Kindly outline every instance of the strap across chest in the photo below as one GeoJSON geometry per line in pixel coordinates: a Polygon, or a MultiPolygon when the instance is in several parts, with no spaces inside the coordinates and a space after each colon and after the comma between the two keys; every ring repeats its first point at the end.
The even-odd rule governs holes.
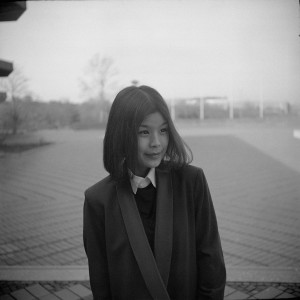
{"type": "Polygon", "coordinates": [[[129,183],[125,182],[117,184],[117,192],[118,200],[128,236],[132,249],[141,272],[147,287],[153,299],[166,300],[170,300],[167,290],[172,252],[173,228],[173,193],[171,176],[168,172],[157,170],[157,201],[156,216],[155,239],[154,245],[155,253],[155,258],[149,244],[142,222],[134,197],[131,192],[129,183]]]}

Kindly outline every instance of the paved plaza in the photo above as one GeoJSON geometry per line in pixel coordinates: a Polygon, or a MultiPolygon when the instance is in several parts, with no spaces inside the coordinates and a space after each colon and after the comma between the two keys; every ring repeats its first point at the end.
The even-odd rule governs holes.
{"type": "MultiPolygon", "coordinates": [[[[193,164],[204,169],[211,191],[217,215],[228,276],[228,283],[226,290],[227,299],[284,298],[300,296],[300,217],[300,140],[293,137],[292,128],[281,126],[202,126],[196,125],[180,128],[180,132],[195,154],[193,164]],[[266,285],[258,285],[262,281],[266,285]]],[[[2,299],[91,299],[88,278],[87,261],[82,244],[82,219],[83,193],[86,188],[107,175],[102,166],[102,131],[81,131],[77,132],[65,130],[54,132],[43,132],[43,139],[55,142],[51,145],[17,153],[3,154],[0,158],[0,275],[2,299]],[[60,282],[57,287],[53,288],[54,281],[60,282]],[[18,283],[8,285],[17,279],[18,283]],[[68,282],[62,286],[62,282],[68,282]]]]}

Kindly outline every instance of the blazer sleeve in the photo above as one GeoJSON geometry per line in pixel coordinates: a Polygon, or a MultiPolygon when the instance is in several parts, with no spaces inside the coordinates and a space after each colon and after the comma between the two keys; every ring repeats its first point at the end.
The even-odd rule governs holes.
{"type": "Polygon", "coordinates": [[[198,281],[197,284],[197,299],[209,299],[220,300],[224,298],[224,292],[226,280],[226,271],[218,228],[216,216],[209,188],[203,171],[200,169],[197,176],[195,193],[196,223],[196,234],[197,256],[198,281]]]}
{"type": "Polygon", "coordinates": [[[100,205],[88,198],[87,193],[85,193],[85,197],[83,219],[83,239],[85,251],[88,258],[89,272],[91,288],[93,294],[94,300],[111,299],[109,279],[108,270],[108,264],[107,260],[106,249],[104,219],[104,214],[103,209],[100,205]]]}

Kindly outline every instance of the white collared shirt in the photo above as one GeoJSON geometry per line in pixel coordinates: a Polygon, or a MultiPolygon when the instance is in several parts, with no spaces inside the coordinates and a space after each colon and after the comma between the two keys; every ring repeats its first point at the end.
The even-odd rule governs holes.
{"type": "Polygon", "coordinates": [[[129,169],[130,179],[130,181],[133,193],[136,194],[138,188],[143,188],[147,187],[151,182],[153,186],[156,187],[156,181],[155,172],[155,168],[151,168],[145,178],[134,175],[129,169]]]}

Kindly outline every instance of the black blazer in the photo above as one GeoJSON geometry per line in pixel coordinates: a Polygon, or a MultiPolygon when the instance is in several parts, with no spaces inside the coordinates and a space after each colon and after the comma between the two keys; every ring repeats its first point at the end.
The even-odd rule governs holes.
{"type": "Polygon", "coordinates": [[[187,166],[177,170],[168,171],[156,167],[157,199],[154,256],[151,250],[143,226],[131,188],[129,180],[117,183],[109,176],[87,189],[85,193],[83,238],[85,250],[88,258],[91,288],[95,299],[124,299],[128,300],[157,299],[166,299],[164,292],[172,299],[186,300],[191,299],[223,299],[226,274],[216,217],[208,185],[202,169],[191,166],[187,166]]]}

